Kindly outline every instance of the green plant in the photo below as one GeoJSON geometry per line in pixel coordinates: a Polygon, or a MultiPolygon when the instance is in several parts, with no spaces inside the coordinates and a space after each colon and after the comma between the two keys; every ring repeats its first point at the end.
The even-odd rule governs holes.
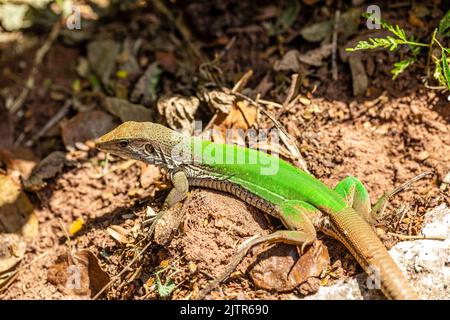
{"type": "MultiPolygon", "coordinates": [[[[427,75],[427,79],[426,86],[430,88],[436,88],[440,89],[445,88],[450,91],[450,70],[447,59],[450,54],[450,49],[443,46],[436,38],[438,32],[442,38],[450,37],[450,9],[439,22],[439,27],[435,29],[431,36],[430,43],[417,42],[412,35],[408,38],[404,29],[397,25],[393,25],[380,19],[377,21],[382,28],[390,32],[392,34],[385,37],[370,38],[367,40],[359,41],[354,48],[346,48],[347,51],[367,50],[383,48],[391,51],[395,51],[401,46],[408,46],[410,50],[410,57],[396,62],[391,70],[392,78],[395,79],[405,70],[417,62],[423,48],[428,48],[428,56],[426,65],[427,75]],[[432,87],[428,85],[432,77],[439,83],[439,87],[432,87]],[[433,50],[438,45],[440,56],[436,56],[433,50]]],[[[370,14],[363,14],[363,17],[374,19],[370,14]]]]}

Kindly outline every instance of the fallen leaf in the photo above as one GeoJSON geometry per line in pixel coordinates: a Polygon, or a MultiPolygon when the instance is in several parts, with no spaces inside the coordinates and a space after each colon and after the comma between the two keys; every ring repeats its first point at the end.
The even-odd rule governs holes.
{"type": "Polygon", "coordinates": [[[101,268],[98,258],[89,250],[83,250],[71,255],[67,253],[59,256],[55,264],[48,268],[47,279],[51,284],[56,286],[59,291],[66,295],[75,296],[78,298],[87,298],[95,296],[105,285],[109,283],[110,279],[109,275],[101,268]]]}
{"type": "Polygon", "coordinates": [[[24,238],[27,239],[32,239],[36,237],[39,233],[39,223],[38,218],[34,212],[32,212],[29,216],[27,220],[23,225],[21,229],[21,233],[24,238]]]}
{"type": "Polygon", "coordinates": [[[112,40],[99,40],[89,42],[87,49],[88,60],[91,68],[95,73],[100,78],[104,85],[108,85],[110,78],[114,71],[117,57],[118,56],[120,47],[119,44],[112,40]]]}
{"type": "Polygon", "coordinates": [[[0,167],[6,167],[6,174],[13,179],[15,183],[20,184],[21,179],[27,179],[30,175],[38,160],[30,150],[25,148],[16,148],[12,150],[0,149],[0,167]]]}
{"type": "Polygon", "coordinates": [[[234,103],[229,114],[225,115],[223,114],[218,116],[213,123],[212,138],[214,142],[223,143],[226,141],[228,143],[237,143],[241,145],[245,145],[245,136],[241,133],[247,132],[247,130],[255,124],[259,115],[259,109],[245,100],[241,100],[234,103]],[[230,136],[230,129],[232,129],[230,136]]]}
{"type": "Polygon", "coordinates": [[[220,112],[228,115],[231,111],[232,107],[236,100],[235,95],[229,93],[224,91],[218,90],[203,90],[201,93],[201,99],[206,102],[213,113],[220,112]]]}
{"type": "Polygon", "coordinates": [[[166,259],[167,260],[163,260],[161,261],[159,266],[163,269],[167,268],[170,264],[170,260],[166,259]]]}
{"type": "Polygon", "coordinates": [[[118,125],[114,120],[112,116],[104,112],[95,110],[93,111],[81,112],[69,120],[63,121],[61,124],[61,135],[66,148],[76,148],[76,142],[85,142],[89,140],[94,140],[106,133],[110,131],[118,125]]]}
{"type": "Polygon", "coordinates": [[[22,232],[22,229],[29,219],[33,211],[33,206],[25,193],[20,188],[17,184],[14,183],[10,177],[0,174],[0,232],[5,232],[9,233],[22,232]]]}
{"type": "Polygon", "coordinates": [[[179,129],[183,133],[190,135],[194,132],[194,115],[197,110],[200,103],[199,99],[193,96],[191,97],[187,97],[176,95],[172,95],[174,96],[163,97],[158,100],[157,105],[158,112],[163,116],[164,116],[169,127],[173,129],[179,129]]]}
{"type": "Polygon", "coordinates": [[[303,28],[300,32],[300,33],[304,39],[310,42],[318,42],[322,41],[325,37],[331,33],[333,26],[333,22],[332,20],[328,20],[326,21],[318,22],[311,25],[303,28]]]}
{"type": "Polygon", "coordinates": [[[293,49],[286,52],[282,58],[282,59],[275,61],[273,67],[275,71],[288,71],[297,72],[300,70],[300,66],[299,59],[300,54],[298,50],[293,49]]]}
{"type": "Polygon", "coordinates": [[[157,89],[162,71],[158,66],[158,62],[156,62],[149,65],[149,66],[144,73],[139,79],[134,88],[131,95],[130,100],[134,103],[140,103],[146,106],[152,106],[153,102],[157,100],[157,89]]]}
{"type": "Polygon", "coordinates": [[[275,290],[279,292],[291,291],[299,285],[312,277],[318,277],[325,268],[330,265],[330,258],[327,249],[320,240],[316,240],[306,251],[300,258],[298,258],[297,247],[290,245],[278,245],[266,251],[258,256],[258,260],[250,268],[249,272],[252,279],[257,287],[267,290],[275,290]]]}
{"type": "MultiPolygon", "coordinates": [[[[304,39],[310,42],[319,42],[325,39],[327,36],[330,37],[334,27],[334,18],[328,20],[316,23],[306,27],[301,30],[300,33],[304,39]]],[[[359,24],[361,15],[361,9],[357,8],[352,8],[341,14],[338,27],[340,32],[339,35],[340,39],[345,39],[351,35],[356,33],[358,29],[359,24]]]]}
{"type": "Polygon", "coordinates": [[[117,225],[113,225],[107,228],[107,233],[114,239],[120,243],[124,244],[131,243],[132,243],[128,236],[128,231],[125,229],[117,225]]]}
{"type": "Polygon", "coordinates": [[[298,56],[298,60],[306,64],[314,66],[319,67],[323,65],[323,60],[327,58],[331,55],[332,51],[332,44],[322,44],[319,48],[311,50],[303,54],[299,54],[298,56]]]}
{"type": "Polygon", "coordinates": [[[103,98],[103,105],[106,110],[113,115],[119,118],[122,122],[131,121],[152,121],[154,117],[152,110],[141,105],[131,103],[126,100],[118,98],[108,97],[103,98]]]}
{"type": "Polygon", "coordinates": [[[64,165],[70,163],[66,159],[65,152],[56,151],[51,153],[38,164],[33,170],[30,176],[27,180],[23,181],[24,189],[30,191],[37,191],[41,189],[46,186],[45,180],[53,178],[62,171],[64,165]]]}
{"type": "Polygon", "coordinates": [[[29,26],[29,21],[27,24],[26,15],[29,6],[26,4],[21,4],[5,3],[0,5],[0,21],[3,27],[7,31],[14,31],[19,30],[25,26],[29,26]]]}

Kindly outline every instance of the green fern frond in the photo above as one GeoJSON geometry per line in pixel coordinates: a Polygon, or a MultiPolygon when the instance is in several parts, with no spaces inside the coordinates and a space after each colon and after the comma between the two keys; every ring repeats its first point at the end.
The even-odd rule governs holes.
{"type": "Polygon", "coordinates": [[[395,80],[402,72],[416,61],[414,58],[410,58],[408,59],[402,60],[395,63],[394,62],[394,66],[391,71],[392,77],[395,80]]]}

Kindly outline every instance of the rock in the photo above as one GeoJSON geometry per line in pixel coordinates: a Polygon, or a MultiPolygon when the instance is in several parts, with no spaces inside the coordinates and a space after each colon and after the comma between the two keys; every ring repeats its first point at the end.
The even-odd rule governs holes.
{"type": "MultiPolygon", "coordinates": [[[[422,234],[427,237],[443,237],[447,240],[425,240],[403,241],[394,246],[389,252],[400,268],[408,277],[419,294],[424,299],[450,299],[450,208],[443,204],[427,212],[425,216],[422,234]]],[[[306,300],[327,300],[350,299],[354,300],[379,299],[383,298],[379,290],[367,290],[367,276],[364,274],[358,274],[358,275],[345,281],[340,282],[331,286],[322,286],[316,294],[305,297],[306,300]]],[[[298,296],[292,295],[291,299],[299,299],[298,296]]]]}
{"type": "Polygon", "coordinates": [[[407,269],[411,276],[411,280],[421,296],[425,299],[450,299],[450,209],[443,204],[430,211],[425,215],[424,226],[422,230],[422,234],[427,237],[442,237],[446,240],[421,240],[400,242],[391,249],[390,253],[403,270],[407,269]]]}
{"type": "MultiPolygon", "coordinates": [[[[331,286],[321,286],[317,293],[305,297],[304,300],[344,300],[376,300],[383,299],[383,297],[379,291],[380,290],[369,290],[366,285],[367,277],[365,274],[361,273],[356,276],[345,281],[340,282],[331,286]]],[[[296,296],[295,299],[299,299],[296,296]]]]}

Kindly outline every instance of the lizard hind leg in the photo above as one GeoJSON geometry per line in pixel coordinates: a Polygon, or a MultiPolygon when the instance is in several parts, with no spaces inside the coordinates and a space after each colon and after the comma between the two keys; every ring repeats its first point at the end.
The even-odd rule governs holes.
{"type": "Polygon", "coordinates": [[[362,217],[370,224],[374,224],[373,223],[375,219],[371,213],[371,205],[369,195],[366,188],[364,186],[357,178],[352,176],[348,176],[342,180],[335,186],[334,190],[345,199],[349,207],[351,207],[362,217]]]}
{"type": "Polygon", "coordinates": [[[302,201],[287,201],[277,209],[278,216],[289,230],[279,230],[267,235],[264,235],[243,243],[236,254],[232,258],[230,262],[223,273],[212,281],[198,294],[197,299],[202,299],[230,275],[236,268],[251,248],[259,244],[268,242],[273,243],[279,242],[301,246],[301,252],[308,245],[313,243],[316,238],[316,232],[313,224],[310,219],[312,213],[318,213],[316,208],[302,201]]]}

